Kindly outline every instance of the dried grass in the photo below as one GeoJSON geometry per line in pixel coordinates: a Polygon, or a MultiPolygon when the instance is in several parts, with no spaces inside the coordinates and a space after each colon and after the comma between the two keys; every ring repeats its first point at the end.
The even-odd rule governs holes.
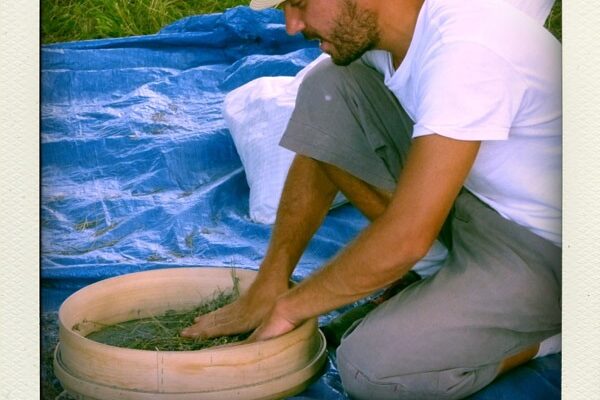
{"type": "MultiPolygon", "coordinates": [[[[91,323],[102,327],[86,336],[89,339],[112,346],[142,350],[165,351],[191,351],[238,342],[247,338],[249,333],[230,336],[225,336],[209,339],[193,339],[180,336],[181,330],[193,324],[196,316],[206,314],[232,302],[239,296],[239,280],[233,271],[232,275],[233,289],[228,291],[219,291],[209,300],[205,301],[192,310],[182,311],[169,310],[163,315],[129,321],[108,326],[92,321],[82,321],[87,324],[91,323]]],[[[77,329],[76,325],[73,329],[77,329]]]]}

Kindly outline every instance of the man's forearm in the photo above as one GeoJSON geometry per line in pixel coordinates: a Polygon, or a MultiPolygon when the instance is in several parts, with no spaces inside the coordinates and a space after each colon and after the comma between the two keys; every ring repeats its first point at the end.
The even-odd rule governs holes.
{"type": "Polygon", "coordinates": [[[418,260],[424,256],[435,239],[475,159],[479,146],[478,142],[459,141],[435,135],[430,135],[415,140],[391,203],[382,216],[376,220],[348,247],[322,269],[296,287],[280,297],[276,306],[281,314],[294,323],[332,310],[361,298],[395,281],[407,272],[418,260]]]}
{"type": "Polygon", "coordinates": [[[379,219],[370,226],[348,247],[320,270],[299,285],[280,297],[277,306],[287,318],[296,323],[354,302],[394,282],[408,272],[412,267],[423,255],[420,251],[413,250],[421,247],[408,238],[404,241],[396,235],[391,235],[392,230],[386,226],[386,219],[379,219]],[[393,257],[389,252],[393,248],[393,257]]]}
{"type": "Polygon", "coordinates": [[[323,221],[337,192],[337,188],[332,183],[315,160],[297,154],[290,168],[283,191],[268,250],[259,270],[259,275],[257,279],[286,285],[297,263],[312,237],[323,221]]]}

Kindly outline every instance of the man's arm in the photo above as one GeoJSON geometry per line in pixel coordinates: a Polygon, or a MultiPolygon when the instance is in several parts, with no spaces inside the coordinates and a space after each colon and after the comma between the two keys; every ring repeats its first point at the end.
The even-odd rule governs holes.
{"type": "Polygon", "coordinates": [[[434,134],[414,139],[405,167],[401,173],[397,188],[386,211],[358,236],[356,240],[323,268],[294,288],[279,297],[269,316],[253,335],[251,339],[260,340],[280,335],[292,329],[304,320],[327,312],[355,301],[395,281],[407,272],[420,259],[425,255],[438,234],[474,162],[480,145],[479,141],[460,141],[434,134]]]}
{"type": "Polygon", "coordinates": [[[297,154],[292,164],[286,181],[267,253],[261,264],[257,278],[246,293],[234,302],[216,311],[196,318],[195,324],[183,330],[181,335],[192,337],[212,337],[235,334],[249,331],[257,327],[272,307],[279,295],[288,290],[290,276],[309,241],[324,219],[338,190],[315,161],[297,154]]]}

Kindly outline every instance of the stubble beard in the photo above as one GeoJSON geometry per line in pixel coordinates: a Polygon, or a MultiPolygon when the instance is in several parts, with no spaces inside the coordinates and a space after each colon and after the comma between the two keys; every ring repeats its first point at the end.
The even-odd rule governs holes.
{"type": "Polygon", "coordinates": [[[343,0],[344,6],[340,15],[334,23],[334,28],[330,37],[330,41],[333,48],[330,54],[333,62],[337,65],[344,66],[348,65],[359,58],[367,51],[375,49],[380,39],[380,34],[377,25],[377,16],[372,10],[359,10],[354,0],[343,0]]]}

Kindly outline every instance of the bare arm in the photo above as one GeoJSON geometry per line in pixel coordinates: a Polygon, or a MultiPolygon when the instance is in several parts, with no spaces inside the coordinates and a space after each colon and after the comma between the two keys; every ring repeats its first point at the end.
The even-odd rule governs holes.
{"type": "Polygon", "coordinates": [[[233,303],[211,313],[196,318],[195,324],[183,330],[181,335],[191,337],[212,337],[246,332],[257,327],[273,306],[278,296],[288,290],[289,278],[310,239],[321,224],[337,191],[338,190],[314,160],[298,155],[293,162],[286,181],[267,253],[260,267],[257,278],[246,293],[233,303]]]}
{"type": "Polygon", "coordinates": [[[355,301],[395,281],[407,272],[418,260],[424,256],[437,236],[454,201],[475,160],[480,142],[460,141],[433,134],[414,139],[409,156],[390,204],[382,216],[377,219],[348,247],[319,271],[293,289],[280,296],[267,321],[254,333],[253,338],[258,340],[280,335],[288,331],[305,319],[319,315],[355,301]]]}
{"type": "Polygon", "coordinates": [[[276,280],[287,287],[289,279],[297,263],[310,240],[323,221],[338,190],[314,160],[297,154],[290,168],[284,187],[268,249],[259,271],[259,280],[264,279],[271,281],[276,280]]]}

